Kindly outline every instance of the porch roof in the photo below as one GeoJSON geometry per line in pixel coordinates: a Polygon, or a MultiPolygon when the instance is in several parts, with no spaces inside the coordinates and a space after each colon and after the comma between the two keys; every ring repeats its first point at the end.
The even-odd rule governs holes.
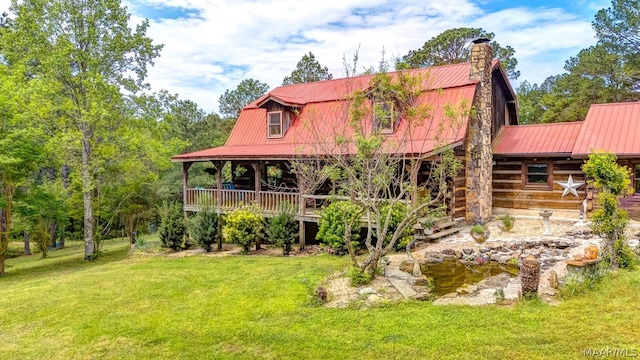
{"type": "Polygon", "coordinates": [[[503,127],[497,135],[492,146],[494,155],[513,156],[545,155],[558,156],[570,156],[584,122],[573,122],[571,123],[562,123],[507,126],[503,127]]]}

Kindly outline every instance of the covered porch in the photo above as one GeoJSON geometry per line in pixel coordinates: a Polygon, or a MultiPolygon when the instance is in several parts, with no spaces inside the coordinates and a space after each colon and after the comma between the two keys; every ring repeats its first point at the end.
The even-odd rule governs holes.
{"type": "Polygon", "coordinates": [[[269,217],[285,211],[292,211],[298,220],[303,221],[317,222],[319,217],[319,211],[332,200],[349,198],[340,196],[330,195],[331,187],[323,186],[315,194],[301,193],[297,186],[296,175],[291,173],[288,160],[243,160],[222,160],[188,161],[182,162],[183,198],[183,211],[188,212],[197,212],[206,209],[211,209],[220,213],[232,211],[245,205],[255,204],[261,209],[264,216],[269,217]],[[190,181],[190,170],[193,164],[198,162],[212,164],[215,170],[211,180],[211,186],[191,186],[190,181]]]}

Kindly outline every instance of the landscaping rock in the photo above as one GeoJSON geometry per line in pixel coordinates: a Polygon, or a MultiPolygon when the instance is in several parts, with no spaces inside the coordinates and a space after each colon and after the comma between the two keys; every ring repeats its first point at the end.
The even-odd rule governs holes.
{"type": "Polygon", "coordinates": [[[377,291],[372,288],[368,287],[367,287],[360,289],[358,292],[359,295],[371,294],[375,294],[376,292],[377,291]]]}
{"type": "Polygon", "coordinates": [[[441,251],[443,255],[451,256],[455,256],[456,254],[455,250],[451,248],[447,248],[441,251]]]}
{"type": "Polygon", "coordinates": [[[504,271],[503,273],[487,278],[479,282],[477,286],[478,289],[486,289],[491,288],[495,289],[508,287],[507,286],[511,278],[510,274],[504,271]]]}
{"type": "Polygon", "coordinates": [[[456,292],[459,295],[467,295],[475,293],[478,289],[478,286],[465,284],[457,289],[456,292]]]}
{"type": "Polygon", "coordinates": [[[472,255],[474,252],[475,251],[471,248],[463,248],[462,253],[465,255],[472,255]]]}

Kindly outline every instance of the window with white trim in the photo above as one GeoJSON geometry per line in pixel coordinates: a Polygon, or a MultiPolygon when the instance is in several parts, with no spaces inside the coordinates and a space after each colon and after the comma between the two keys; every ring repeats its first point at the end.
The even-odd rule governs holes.
{"type": "Polygon", "coordinates": [[[283,117],[282,111],[278,111],[274,112],[267,112],[267,138],[282,138],[284,133],[283,128],[283,117]]]}
{"type": "Polygon", "coordinates": [[[389,101],[384,102],[374,102],[373,108],[374,130],[381,133],[390,134],[394,132],[396,123],[396,119],[394,109],[393,102],[389,101]]]}

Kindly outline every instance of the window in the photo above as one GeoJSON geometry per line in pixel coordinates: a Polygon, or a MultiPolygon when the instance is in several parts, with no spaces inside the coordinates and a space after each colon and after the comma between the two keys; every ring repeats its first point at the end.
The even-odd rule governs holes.
{"type": "Polygon", "coordinates": [[[549,162],[523,162],[523,188],[527,188],[543,190],[553,190],[552,171],[552,164],[549,162]]]}
{"type": "Polygon", "coordinates": [[[635,164],[633,168],[634,170],[633,175],[634,193],[636,194],[640,194],[640,164],[635,164]]]}
{"type": "Polygon", "coordinates": [[[282,114],[281,110],[277,112],[267,112],[267,119],[268,127],[267,136],[269,138],[282,138],[283,134],[282,114]]]}
{"type": "Polygon", "coordinates": [[[373,107],[374,129],[376,131],[389,134],[394,132],[396,123],[395,115],[392,101],[388,101],[386,102],[376,102],[373,107]]]}

